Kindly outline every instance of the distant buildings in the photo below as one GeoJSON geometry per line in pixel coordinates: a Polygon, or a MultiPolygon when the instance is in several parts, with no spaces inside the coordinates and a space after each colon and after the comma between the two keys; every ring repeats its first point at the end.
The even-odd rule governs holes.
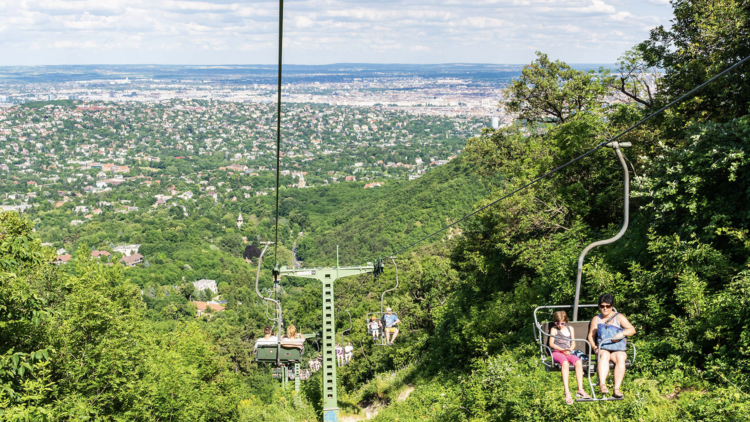
{"type": "Polygon", "coordinates": [[[26,209],[30,208],[31,205],[26,204],[22,204],[20,205],[0,205],[0,210],[5,211],[15,211],[19,213],[23,213],[26,209]]]}
{"type": "Polygon", "coordinates": [[[68,254],[63,254],[65,255],[60,255],[52,262],[57,265],[62,265],[68,262],[72,257],[72,256],[68,254]]]}
{"type": "Polygon", "coordinates": [[[194,287],[199,291],[206,290],[206,289],[211,290],[214,294],[218,293],[218,289],[215,280],[202,279],[197,281],[193,282],[194,287]]]}
{"type": "Polygon", "coordinates": [[[134,267],[138,264],[144,263],[143,262],[143,256],[137,253],[127,256],[123,257],[119,260],[127,267],[134,267]]]}
{"type": "Polygon", "coordinates": [[[91,252],[92,259],[93,258],[99,258],[103,256],[110,257],[111,255],[110,253],[106,251],[101,251],[95,250],[91,252]]]}
{"type": "Polygon", "coordinates": [[[225,307],[220,304],[216,302],[210,301],[212,302],[207,302],[193,301],[192,303],[196,306],[197,310],[196,313],[198,317],[202,316],[206,311],[209,307],[212,311],[219,312],[225,310],[225,307]]]}
{"type": "Polygon", "coordinates": [[[130,245],[126,245],[118,246],[114,248],[113,249],[114,252],[120,253],[126,256],[131,256],[129,255],[137,254],[140,246],[142,246],[139,244],[134,244],[130,245]]]}

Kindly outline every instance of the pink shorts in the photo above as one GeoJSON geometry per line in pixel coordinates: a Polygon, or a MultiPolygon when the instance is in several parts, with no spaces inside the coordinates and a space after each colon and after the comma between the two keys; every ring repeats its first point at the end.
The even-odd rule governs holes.
{"type": "Polygon", "coordinates": [[[572,354],[566,356],[564,353],[557,351],[552,352],[552,357],[555,362],[561,365],[566,361],[570,363],[570,365],[575,365],[576,361],[580,361],[580,358],[572,354]]]}

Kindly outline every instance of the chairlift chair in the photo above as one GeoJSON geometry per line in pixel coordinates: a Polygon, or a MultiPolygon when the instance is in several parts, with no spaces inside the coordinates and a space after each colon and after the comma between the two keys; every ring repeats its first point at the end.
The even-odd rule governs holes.
{"type": "MultiPolygon", "coordinates": [[[[577,337],[581,337],[579,333],[586,333],[583,338],[569,339],[575,343],[575,350],[580,350],[584,352],[583,369],[587,375],[588,381],[591,391],[591,399],[577,399],[578,402],[609,401],[623,400],[623,398],[597,396],[591,376],[597,372],[598,356],[592,355],[593,349],[587,338],[591,321],[578,321],[578,308],[598,308],[598,304],[579,304],[583,262],[586,254],[594,247],[613,243],[621,238],[627,230],[629,219],[629,178],[628,169],[620,147],[630,147],[631,143],[621,142],[623,143],[613,142],[607,146],[613,148],[623,168],[624,174],[624,217],[622,229],[612,238],[595,242],[585,247],[579,258],[577,272],[575,299],[573,305],[554,305],[537,307],[534,311],[534,336],[539,345],[540,360],[546,371],[561,371],[560,365],[552,360],[552,350],[548,344],[550,338],[570,340],[559,336],[551,336],[550,329],[554,326],[551,321],[539,322],[538,311],[543,310],[574,308],[572,320],[568,324],[574,331],[577,337]]],[[[630,368],[636,361],[636,349],[632,342],[626,342],[631,350],[626,361],[626,368],[630,368]]],[[[611,342],[612,338],[598,339],[598,347],[607,342],[611,342]]],[[[614,362],[609,362],[610,369],[614,369],[614,362]]]]}
{"type": "MultiPolygon", "coordinates": [[[[384,298],[386,293],[394,291],[398,288],[399,284],[397,263],[395,261],[395,257],[390,257],[395,267],[395,278],[396,284],[393,288],[384,291],[381,296],[381,303],[380,312],[371,312],[366,314],[366,324],[369,324],[372,316],[376,316],[376,319],[381,321],[382,330],[380,340],[373,344],[377,346],[388,346],[385,334],[386,326],[384,318],[386,314],[384,310],[384,298]]],[[[377,259],[375,265],[374,264],[375,269],[373,273],[376,277],[382,274],[384,269],[384,263],[382,259],[377,259]]],[[[366,329],[369,336],[371,334],[369,328],[366,329]]],[[[393,312],[397,315],[399,313],[393,312]]]]}
{"type": "MultiPolygon", "coordinates": [[[[266,297],[261,294],[259,288],[259,280],[263,257],[268,247],[273,242],[266,242],[258,261],[255,287],[257,295],[266,302],[267,306],[270,303],[274,304],[276,309],[276,318],[272,318],[266,314],[267,318],[277,324],[277,339],[275,343],[264,343],[257,344],[256,353],[256,362],[261,363],[274,363],[278,366],[285,363],[296,363],[301,362],[302,349],[286,344],[282,344],[282,325],[283,317],[280,302],[269,297],[266,297]]],[[[274,283],[278,279],[274,277],[274,283]]],[[[276,274],[276,267],[273,272],[276,274]]]]}

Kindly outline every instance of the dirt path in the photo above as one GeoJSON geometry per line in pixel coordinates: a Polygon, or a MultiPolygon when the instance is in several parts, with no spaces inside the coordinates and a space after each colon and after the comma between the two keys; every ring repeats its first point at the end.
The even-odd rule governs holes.
{"type": "Polygon", "coordinates": [[[400,393],[397,399],[397,401],[402,401],[406,400],[409,396],[415,389],[414,385],[408,384],[406,389],[400,393]]]}
{"type": "MultiPolygon", "coordinates": [[[[351,415],[340,417],[340,422],[358,422],[364,420],[369,420],[375,417],[379,412],[383,408],[377,403],[373,403],[368,406],[362,409],[364,415],[351,415]]],[[[405,389],[401,392],[397,398],[398,402],[406,400],[415,389],[414,385],[408,384],[405,389]]]]}

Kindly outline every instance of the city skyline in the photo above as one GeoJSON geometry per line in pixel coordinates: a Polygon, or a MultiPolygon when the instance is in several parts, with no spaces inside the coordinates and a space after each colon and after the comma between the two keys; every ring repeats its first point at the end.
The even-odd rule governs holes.
{"type": "MultiPolygon", "coordinates": [[[[341,0],[305,0],[285,2],[284,62],[292,64],[369,63],[528,63],[538,50],[570,63],[612,63],[626,50],[649,36],[649,30],[659,25],[668,26],[672,13],[671,5],[663,0],[624,2],[620,0],[489,0],[466,2],[450,0],[393,1],[364,3],[341,0]]],[[[124,64],[178,64],[187,65],[266,64],[277,62],[278,2],[235,2],[226,0],[178,1],[113,0],[101,2],[90,1],[34,0],[19,2],[0,0],[0,12],[5,18],[0,23],[0,43],[5,53],[0,59],[0,66],[37,65],[124,64]]]]}

